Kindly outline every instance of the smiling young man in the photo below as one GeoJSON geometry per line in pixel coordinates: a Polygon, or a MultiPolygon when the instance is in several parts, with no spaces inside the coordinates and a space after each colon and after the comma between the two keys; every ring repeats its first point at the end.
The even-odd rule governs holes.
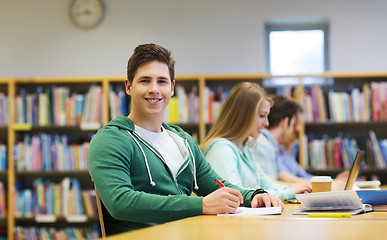
{"type": "Polygon", "coordinates": [[[125,82],[126,93],[131,96],[132,109],[128,116],[120,116],[110,122],[98,131],[91,141],[88,153],[88,169],[103,204],[103,212],[105,227],[107,235],[123,232],[183,218],[205,214],[234,213],[240,205],[252,207],[265,206],[284,206],[276,201],[272,201],[269,195],[260,189],[254,190],[245,190],[237,187],[219,177],[212,169],[193,138],[179,127],[163,123],[164,112],[174,91],[175,82],[174,77],[174,62],[168,50],[156,44],[144,44],[137,47],[128,62],[127,75],[125,82]],[[219,188],[214,180],[220,179],[226,187],[219,188]],[[197,196],[191,196],[193,190],[197,196]]]}

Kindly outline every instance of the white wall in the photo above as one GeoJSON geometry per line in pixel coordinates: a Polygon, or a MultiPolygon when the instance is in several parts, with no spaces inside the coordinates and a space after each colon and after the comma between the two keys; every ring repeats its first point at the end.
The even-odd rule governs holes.
{"type": "Polygon", "coordinates": [[[106,7],[106,14],[102,24],[95,29],[87,31],[81,30],[72,25],[67,15],[70,0],[0,0],[0,77],[88,76],[125,76],[127,59],[138,44],[152,42],[160,44],[170,49],[177,62],[176,74],[207,74],[260,73],[265,72],[264,59],[264,24],[265,20],[329,19],[331,31],[331,71],[336,72],[364,72],[387,71],[387,13],[387,0],[270,0],[191,0],[104,0],[106,7]]]}

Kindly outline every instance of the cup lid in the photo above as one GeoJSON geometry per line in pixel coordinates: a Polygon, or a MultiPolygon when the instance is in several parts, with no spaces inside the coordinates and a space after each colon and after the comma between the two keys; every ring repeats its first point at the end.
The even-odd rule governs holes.
{"type": "Polygon", "coordinates": [[[315,176],[311,178],[311,182],[328,182],[332,181],[332,178],[329,176],[315,176]]]}

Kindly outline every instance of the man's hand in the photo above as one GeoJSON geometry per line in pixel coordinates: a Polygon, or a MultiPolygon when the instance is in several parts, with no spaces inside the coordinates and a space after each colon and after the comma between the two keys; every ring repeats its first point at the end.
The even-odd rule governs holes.
{"type": "Polygon", "coordinates": [[[272,195],[267,193],[264,193],[260,194],[256,194],[253,199],[251,203],[251,207],[253,208],[260,207],[281,207],[282,212],[284,208],[284,206],[283,202],[279,199],[275,198],[276,197],[272,195]]]}
{"type": "Polygon", "coordinates": [[[336,176],[335,180],[339,180],[347,182],[346,181],[348,180],[349,174],[349,170],[344,170],[344,171],[340,173],[336,176]]]}
{"type": "Polygon", "coordinates": [[[331,190],[334,191],[340,191],[344,190],[346,185],[346,181],[345,181],[341,179],[336,179],[332,182],[332,186],[331,190]]]}
{"type": "Polygon", "coordinates": [[[304,182],[295,182],[290,184],[289,187],[294,190],[296,194],[309,193],[312,191],[311,185],[310,182],[306,182],[302,181],[304,182]]]}
{"type": "Polygon", "coordinates": [[[237,209],[243,202],[243,198],[242,194],[238,190],[226,187],[222,187],[203,198],[203,214],[212,214],[231,213],[235,213],[237,209]]]}

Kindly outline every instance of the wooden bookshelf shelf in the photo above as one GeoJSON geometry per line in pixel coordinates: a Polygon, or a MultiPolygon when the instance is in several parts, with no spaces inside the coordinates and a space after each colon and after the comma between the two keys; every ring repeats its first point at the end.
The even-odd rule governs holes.
{"type": "Polygon", "coordinates": [[[57,216],[59,217],[55,217],[55,220],[51,222],[40,222],[34,217],[15,217],[15,221],[17,225],[30,226],[58,226],[62,227],[77,226],[77,227],[82,226],[90,226],[90,223],[95,223],[99,221],[98,216],[92,217],[86,217],[86,221],[74,222],[69,222],[66,218],[62,216],[57,216]]]}

